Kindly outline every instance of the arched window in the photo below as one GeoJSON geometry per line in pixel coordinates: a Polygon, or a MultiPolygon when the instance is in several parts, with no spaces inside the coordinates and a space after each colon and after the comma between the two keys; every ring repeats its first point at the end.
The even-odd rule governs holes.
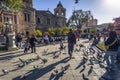
{"type": "Polygon", "coordinates": [[[38,18],[37,22],[40,23],[40,18],[38,18]]]}

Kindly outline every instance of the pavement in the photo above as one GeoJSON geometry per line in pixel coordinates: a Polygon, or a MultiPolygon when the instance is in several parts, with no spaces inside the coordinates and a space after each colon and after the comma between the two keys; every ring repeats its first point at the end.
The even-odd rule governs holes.
{"type": "MultiPolygon", "coordinates": [[[[76,45],[75,44],[75,48],[73,54],[74,59],[69,59],[67,52],[67,47],[64,50],[60,51],[59,48],[59,44],[37,47],[37,53],[30,53],[30,51],[27,53],[23,53],[23,52],[22,48],[21,50],[6,52],[0,53],[0,80],[120,80],[119,75],[120,77],[120,70],[118,69],[114,72],[108,72],[105,68],[106,64],[105,62],[99,63],[99,61],[93,61],[92,60],[93,64],[90,62],[90,58],[93,56],[97,57],[97,52],[103,53],[96,48],[97,47],[92,47],[95,51],[95,53],[89,52],[90,44],[92,44],[85,39],[82,39],[76,43],[79,44],[77,45],[81,44],[85,45],[80,47],[76,45]],[[88,60],[83,59],[83,57],[87,58],[88,60]],[[87,53],[88,56],[84,55],[87,53]],[[22,61],[19,60],[22,59],[22,61]]],[[[66,44],[65,42],[65,46],[67,46],[67,42],[66,44]]],[[[101,55],[104,56],[104,53],[101,55]]],[[[100,61],[103,61],[103,57],[102,60],[100,61]]]]}

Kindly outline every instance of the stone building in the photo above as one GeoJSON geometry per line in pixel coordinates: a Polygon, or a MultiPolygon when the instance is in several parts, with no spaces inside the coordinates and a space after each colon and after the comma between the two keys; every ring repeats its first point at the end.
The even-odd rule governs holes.
{"type": "MultiPolygon", "coordinates": [[[[8,21],[12,22],[9,24],[12,25],[15,32],[17,33],[21,32],[25,34],[29,32],[29,33],[33,33],[36,29],[39,29],[43,31],[43,33],[45,29],[46,30],[50,27],[56,27],[54,28],[60,27],[64,27],[66,23],[66,10],[61,3],[60,1],[57,6],[54,10],[54,15],[51,11],[47,10],[37,10],[33,8],[33,0],[22,0],[24,5],[24,7],[20,9],[20,10],[18,13],[14,13],[14,14],[10,11],[9,10],[0,9],[0,13],[1,11],[2,10],[2,14],[0,16],[0,26],[5,26],[6,26],[6,22],[10,22],[8,21]]],[[[2,27],[0,27],[1,30],[2,27]]]]}
{"type": "Polygon", "coordinates": [[[87,24],[88,27],[96,27],[98,22],[97,19],[91,19],[93,20],[89,20],[87,24]]]}
{"type": "Polygon", "coordinates": [[[21,9],[18,14],[19,20],[19,28],[17,32],[23,32],[24,33],[29,32],[33,33],[33,31],[34,31],[36,26],[35,15],[35,9],[33,7],[33,0],[23,0],[23,4],[25,5],[24,8],[21,9]]]}
{"type": "Polygon", "coordinates": [[[66,23],[66,10],[61,3],[60,1],[57,6],[54,10],[54,14],[48,10],[36,10],[36,28],[42,30],[42,31],[46,30],[51,27],[57,28],[58,27],[64,27],[66,23]]]}
{"type": "Polygon", "coordinates": [[[5,9],[7,8],[2,7],[1,9],[0,7],[0,33],[1,31],[4,35],[6,28],[6,27],[16,32],[18,28],[18,17],[17,13],[13,13],[9,10],[5,9]]]}

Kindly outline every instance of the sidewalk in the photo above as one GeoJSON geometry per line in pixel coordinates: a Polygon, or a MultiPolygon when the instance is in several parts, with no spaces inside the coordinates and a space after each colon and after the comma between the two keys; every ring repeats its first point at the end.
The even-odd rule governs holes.
{"type": "MultiPolygon", "coordinates": [[[[85,68],[83,71],[83,52],[81,51],[74,51],[73,55],[75,58],[76,59],[71,59],[71,61],[68,57],[67,50],[67,48],[60,53],[59,50],[59,44],[55,44],[57,45],[51,45],[39,47],[37,47],[37,51],[38,55],[42,57],[42,59],[47,59],[47,61],[44,65],[42,61],[43,60],[37,59],[39,60],[35,60],[37,54],[33,53],[23,54],[23,52],[21,52],[21,50],[17,52],[18,51],[13,51],[9,53],[9,52],[4,53],[0,53],[0,70],[5,69],[9,71],[9,73],[5,75],[4,75],[2,71],[0,71],[0,79],[3,80],[84,80],[82,75],[84,74],[90,80],[99,80],[100,77],[106,73],[106,71],[105,69],[100,67],[99,64],[89,65],[88,64],[90,63],[89,60],[85,63],[85,68]],[[19,59],[20,58],[28,62],[27,65],[26,65],[22,67],[18,67],[21,63],[19,59]],[[56,76],[52,76],[52,72],[54,75],[55,73],[56,72],[58,72],[56,76]],[[91,72],[90,68],[92,65],[93,69],[91,72]],[[45,54],[45,49],[46,51],[48,48],[48,50],[45,54]],[[33,61],[28,61],[31,60],[34,59],[33,61]],[[53,71],[55,70],[55,72],[53,71]]],[[[82,40],[79,42],[77,42],[77,44],[81,44],[81,43],[85,45],[86,47],[89,46],[89,42],[88,44],[86,40],[82,40]]],[[[75,49],[77,48],[75,45],[75,49]]],[[[65,45],[67,46],[66,42],[65,45]]]]}

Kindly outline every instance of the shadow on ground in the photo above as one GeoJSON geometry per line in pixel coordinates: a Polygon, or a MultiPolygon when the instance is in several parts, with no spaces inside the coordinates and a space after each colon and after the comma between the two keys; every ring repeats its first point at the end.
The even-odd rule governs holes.
{"type": "MultiPolygon", "coordinates": [[[[25,76],[26,77],[23,77],[19,76],[12,79],[13,80],[32,80],[30,79],[35,80],[36,80],[44,75],[49,72],[53,70],[53,68],[54,70],[56,66],[61,63],[65,63],[69,61],[70,60],[69,57],[65,58],[55,63],[49,65],[43,68],[38,69],[40,68],[32,70],[26,73],[25,76]]],[[[57,78],[59,78],[58,76],[57,78]]]]}

